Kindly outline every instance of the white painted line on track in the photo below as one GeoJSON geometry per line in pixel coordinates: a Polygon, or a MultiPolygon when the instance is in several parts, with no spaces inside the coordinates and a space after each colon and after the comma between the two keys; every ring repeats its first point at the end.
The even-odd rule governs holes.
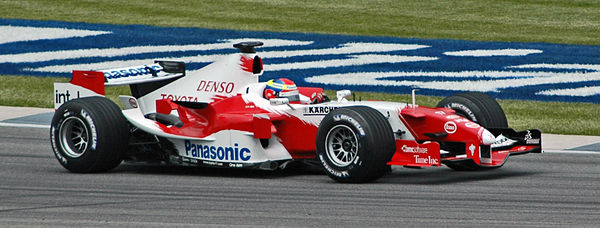
{"type": "Polygon", "coordinates": [[[48,125],[31,124],[13,123],[6,123],[0,122],[0,127],[12,127],[29,128],[37,128],[46,129],[50,129],[50,126],[48,125]]]}
{"type": "Polygon", "coordinates": [[[600,151],[588,151],[570,150],[543,150],[543,153],[558,154],[593,154],[600,155],[600,151]]]}

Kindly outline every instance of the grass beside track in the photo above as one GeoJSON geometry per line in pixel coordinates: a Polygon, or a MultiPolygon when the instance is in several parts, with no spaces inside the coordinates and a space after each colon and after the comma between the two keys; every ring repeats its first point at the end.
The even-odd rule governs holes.
{"type": "MultiPolygon", "coordinates": [[[[518,130],[534,128],[540,129],[545,133],[584,135],[600,135],[600,124],[598,120],[598,114],[600,110],[600,105],[587,103],[573,103],[551,102],[506,100],[498,100],[503,108],[508,119],[509,126],[518,130]]],[[[0,105],[53,108],[53,82],[67,82],[68,78],[45,78],[21,76],[0,76],[2,80],[10,83],[0,83],[0,105]],[[33,85],[31,86],[18,86],[20,85],[33,85]]],[[[410,95],[365,92],[355,91],[356,99],[369,100],[380,100],[400,102],[411,102],[410,95]]],[[[118,96],[131,94],[128,86],[107,87],[105,95],[119,105],[118,96]]],[[[417,95],[417,104],[424,106],[434,107],[443,97],[417,95]]],[[[326,92],[332,99],[335,95],[335,91],[327,90],[326,92]]]]}
{"type": "MultiPolygon", "coordinates": [[[[404,37],[519,42],[540,42],[574,44],[600,45],[600,0],[423,0],[417,1],[395,0],[324,0],[306,1],[284,0],[176,0],[105,0],[101,1],[85,0],[0,0],[0,17],[7,18],[115,24],[139,24],[160,26],[195,27],[223,29],[339,34],[404,37]]],[[[510,126],[517,129],[538,128],[547,133],[600,135],[600,122],[597,117],[600,112],[599,104],[501,100],[501,104],[506,112],[510,126]]],[[[52,82],[69,80],[64,78],[47,78],[0,75],[0,105],[38,107],[52,107],[52,82]]],[[[358,92],[363,99],[375,99],[406,102],[411,100],[407,95],[358,92]]],[[[107,88],[107,97],[114,99],[119,94],[129,94],[128,87],[107,88]]],[[[433,107],[441,98],[437,97],[418,96],[418,104],[433,107]]]]}
{"type": "Polygon", "coordinates": [[[101,1],[85,0],[0,0],[0,17],[9,18],[116,24],[135,24],[226,29],[364,35],[497,41],[539,42],[600,45],[598,37],[600,29],[600,1],[596,0],[421,0],[321,0],[307,1],[285,0],[151,0],[105,0],[101,1]]]}

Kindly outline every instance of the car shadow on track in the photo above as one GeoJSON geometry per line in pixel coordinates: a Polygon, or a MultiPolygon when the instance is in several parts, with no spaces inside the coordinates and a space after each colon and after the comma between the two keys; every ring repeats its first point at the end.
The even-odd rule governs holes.
{"type": "MultiPolygon", "coordinates": [[[[122,164],[118,167],[110,172],[139,174],[188,176],[220,177],[258,179],[274,179],[305,176],[321,176],[319,183],[335,183],[333,180],[327,177],[320,167],[298,163],[292,163],[282,170],[280,169],[271,171],[267,170],[222,168],[182,166],[147,164],[122,164]]],[[[394,167],[392,172],[373,182],[370,184],[405,184],[428,185],[437,185],[457,183],[463,183],[519,177],[535,175],[538,172],[519,170],[504,168],[482,171],[455,171],[445,167],[441,167],[417,169],[412,169],[400,167],[394,167]]]]}
{"type": "Polygon", "coordinates": [[[250,178],[261,179],[283,178],[285,177],[307,175],[321,175],[325,178],[327,178],[321,167],[294,162],[289,164],[283,169],[269,170],[247,169],[225,168],[204,167],[188,166],[165,165],[155,164],[131,164],[125,163],[108,172],[121,173],[151,174],[154,175],[186,175],[195,176],[218,177],[250,178]]]}
{"type": "Polygon", "coordinates": [[[417,169],[409,169],[395,166],[392,172],[377,180],[378,183],[412,184],[431,185],[449,184],[453,183],[472,182],[491,180],[495,180],[518,177],[535,175],[538,173],[531,171],[527,171],[503,168],[481,171],[455,171],[446,167],[441,167],[417,169]]]}

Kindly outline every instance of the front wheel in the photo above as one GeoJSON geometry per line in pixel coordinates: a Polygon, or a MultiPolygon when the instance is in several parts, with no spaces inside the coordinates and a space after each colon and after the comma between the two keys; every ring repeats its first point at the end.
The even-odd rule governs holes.
{"type": "Polygon", "coordinates": [[[128,125],[118,106],[106,98],[102,97],[88,97],[69,101],[58,108],[52,120],[50,134],[51,142],[55,156],[63,167],[70,171],[80,173],[101,172],[109,170],[120,164],[128,147],[129,135],[128,125]]]}
{"type": "MultiPolygon", "coordinates": [[[[472,92],[466,92],[447,97],[438,103],[437,107],[443,107],[450,108],[456,111],[457,114],[477,123],[485,128],[507,128],[508,126],[505,114],[501,107],[494,98],[484,93],[472,92]]],[[[444,164],[454,170],[461,171],[475,171],[499,168],[500,166],[491,167],[481,166],[477,164],[472,160],[463,160],[459,161],[446,161],[444,164]]],[[[445,143],[440,143],[443,149],[453,151],[455,145],[445,143]]],[[[457,147],[464,150],[464,148],[457,147]]]]}
{"type": "Polygon", "coordinates": [[[356,183],[367,182],[372,181],[384,175],[388,170],[387,162],[391,159],[395,150],[395,140],[392,129],[383,115],[378,110],[363,106],[354,106],[356,107],[341,108],[330,112],[321,122],[317,135],[316,146],[319,159],[326,173],[337,182],[356,183]]]}

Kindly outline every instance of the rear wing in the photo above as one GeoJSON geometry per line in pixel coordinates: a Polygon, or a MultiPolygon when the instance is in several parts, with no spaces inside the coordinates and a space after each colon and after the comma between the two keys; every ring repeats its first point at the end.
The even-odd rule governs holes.
{"type": "Polygon", "coordinates": [[[110,86],[134,84],[169,79],[184,76],[185,74],[185,65],[183,62],[165,61],[155,61],[154,64],[131,67],[106,70],[101,70],[105,79],[105,86],[110,86]]]}
{"type": "Polygon", "coordinates": [[[56,109],[69,100],[74,99],[91,96],[105,96],[105,86],[114,86],[136,84],[177,78],[185,76],[185,65],[183,62],[169,61],[155,61],[154,64],[114,69],[94,71],[73,71],[72,80],[68,83],[54,83],[54,108],[56,109]]]}

